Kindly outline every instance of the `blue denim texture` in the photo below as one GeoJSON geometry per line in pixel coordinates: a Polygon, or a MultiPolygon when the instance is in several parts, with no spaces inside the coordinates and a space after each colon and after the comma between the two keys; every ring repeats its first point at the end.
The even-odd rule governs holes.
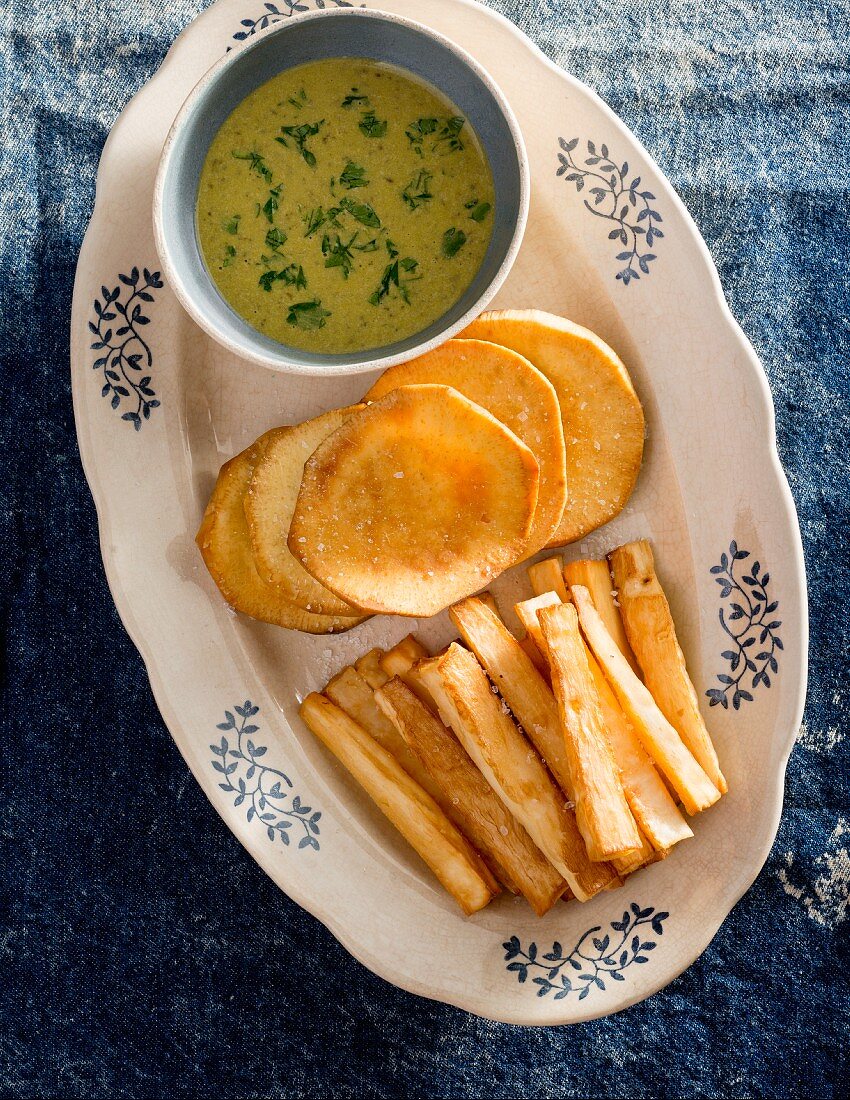
{"type": "MultiPolygon", "coordinates": [[[[98,156],[118,111],[157,68],[173,38],[205,6],[197,0],[147,0],[143,3],[2,0],[0,410],[0,626],[6,659],[2,676],[2,1005],[0,1092],[8,1097],[678,1097],[831,1097],[846,1094],[848,1075],[848,655],[848,439],[850,435],[849,0],[716,0],[635,0],[494,2],[555,60],[594,87],[636,133],[680,192],[709,244],[734,312],[764,361],[776,402],[780,450],[800,513],[812,598],[811,682],[805,725],[790,762],[782,827],[767,866],[701,959],[663,992],[619,1016],[568,1029],[530,1030],[493,1024],[395,990],[351,960],[326,930],[278,891],[225,829],[187,771],[153,704],[142,662],[121,628],[104,580],[93,507],[76,449],[68,373],[68,321],[76,256],[91,209],[98,156]]],[[[262,10],[261,0],[245,0],[246,15],[262,10]]]]}

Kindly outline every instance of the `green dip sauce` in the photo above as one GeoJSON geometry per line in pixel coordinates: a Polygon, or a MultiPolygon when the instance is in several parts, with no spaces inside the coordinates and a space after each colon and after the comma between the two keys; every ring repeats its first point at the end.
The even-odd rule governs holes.
{"type": "Polygon", "coordinates": [[[285,344],[320,353],[354,352],[387,345],[421,331],[447,311],[469,287],[486,253],[492,231],[494,188],[488,160],[470,124],[440,91],[396,67],[355,58],[311,62],[284,72],[257,89],[234,110],[214,138],[201,173],[197,207],[198,238],[208,270],[224,298],[252,327],[285,344]]]}

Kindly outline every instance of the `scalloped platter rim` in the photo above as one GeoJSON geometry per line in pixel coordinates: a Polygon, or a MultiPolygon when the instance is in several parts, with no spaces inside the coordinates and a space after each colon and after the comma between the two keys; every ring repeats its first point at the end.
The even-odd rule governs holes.
{"type": "MultiPolygon", "coordinates": [[[[763,865],[778,829],[785,767],[801,718],[806,685],[807,613],[801,541],[794,506],[777,456],[771,395],[756,355],[727,309],[709,253],[678,197],[638,141],[592,91],[558,68],[506,19],[470,0],[391,0],[372,6],[426,23],[468,49],[504,89],[523,127],[534,180],[525,244],[494,306],[537,307],[564,314],[602,334],[628,364],[648,415],[647,457],[635,494],[620,517],[566,552],[599,553],[630,537],[650,537],[730,786],[729,796],[695,823],[696,839],[587,905],[560,905],[539,921],[512,897],[465,921],[415,857],[298,721],[298,700],[369,647],[394,643],[412,629],[433,646],[452,636],[445,615],[423,622],[377,617],[341,637],[313,638],[247,621],[225,609],[195,553],[193,537],[218,466],[266,429],[359,398],[373,376],[327,379],[292,378],[236,362],[202,335],[181,310],[157,269],[150,203],[160,149],[179,105],[214,60],[249,37],[308,10],[346,6],[338,0],[219,0],[181,34],[158,72],[120,115],[102,153],[95,208],[78,263],[72,318],[72,385],[80,452],[95,501],[106,573],[121,619],[143,657],[162,716],[197,780],[228,827],[281,889],[320,920],[365,966],[404,989],[504,1022],[540,1025],[573,1023],[616,1012],[662,989],[699,956],[763,865]]],[[[524,590],[521,569],[499,579],[494,592],[506,604],[524,590]]]]}

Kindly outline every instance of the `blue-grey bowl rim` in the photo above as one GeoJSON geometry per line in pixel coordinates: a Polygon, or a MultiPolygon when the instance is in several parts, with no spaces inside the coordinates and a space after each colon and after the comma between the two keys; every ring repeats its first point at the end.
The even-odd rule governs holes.
{"type": "MultiPolygon", "coordinates": [[[[217,61],[192,89],[175,119],[164,144],[154,190],[153,221],[156,247],[167,282],[188,314],[202,329],[236,356],[280,372],[316,376],[360,373],[389,366],[421,355],[456,335],[489,303],[507,276],[519,250],[526,225],[530,193],[530,173],[524,141],[514,113],[495,81],[479,63],[450,39],[411,19],[374,9],[350,8],[316,10],[258,33],[217,61]],[[223,75],[233,67],[242,64],[271,38],[298,32],[298,27],[319,20],[371,19],[397,25],[423,36],[455,56],[477,79],[506,126],[516,159],[516,199],[514,217],[508,218],[508,240],[496,253],[498,267],[479,287],[486,263],[493,267],[490,248],[472,284],[452,309],[422,332],[391,346],[354,353],[318,355],[277,342],[249,326],[223,299],[209,275],[195,240],[193,274],[203,283],[220,316],[209,310],[187,285],[182,264],[171,245],[165,206],[169,183],[178,163],[181,141],[187,127],[215,89],[223,75]],[[222,326],[224,317],[236,332],[235,337],[222,326]]],[[[195,192],[190,206],[183,216],[190,215],[193,238],[195,231],[195,192]]],[[[325,57],[364,56],[358,53],[343,54],[331,49],[325,57]]],[[[390,56],[378,59],[410,69],[390,56]]],[[[483,146],[488,142],[477,126],[483,146]]],[[[497,191],[501,181],[494,170],[497,191]]],[[[212,130],[213,137],[224,118],[212,130]]],[[[267,75],[256,86],[271,78],[267,75]]],[[[495,225],[491,248],[496,238],[495,225]]]]}

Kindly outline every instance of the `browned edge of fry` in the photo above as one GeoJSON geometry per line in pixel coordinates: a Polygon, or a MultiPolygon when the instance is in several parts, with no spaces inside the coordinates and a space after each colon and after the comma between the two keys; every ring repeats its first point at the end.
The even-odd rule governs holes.
{"type": "Polygon", "coordinates": [[[373,690],[383,686],[389,677],[382,669],[380,663],[383,656],[383,650],[375,647],[355,661],[354,667],[366,681],[373,690]]]}

